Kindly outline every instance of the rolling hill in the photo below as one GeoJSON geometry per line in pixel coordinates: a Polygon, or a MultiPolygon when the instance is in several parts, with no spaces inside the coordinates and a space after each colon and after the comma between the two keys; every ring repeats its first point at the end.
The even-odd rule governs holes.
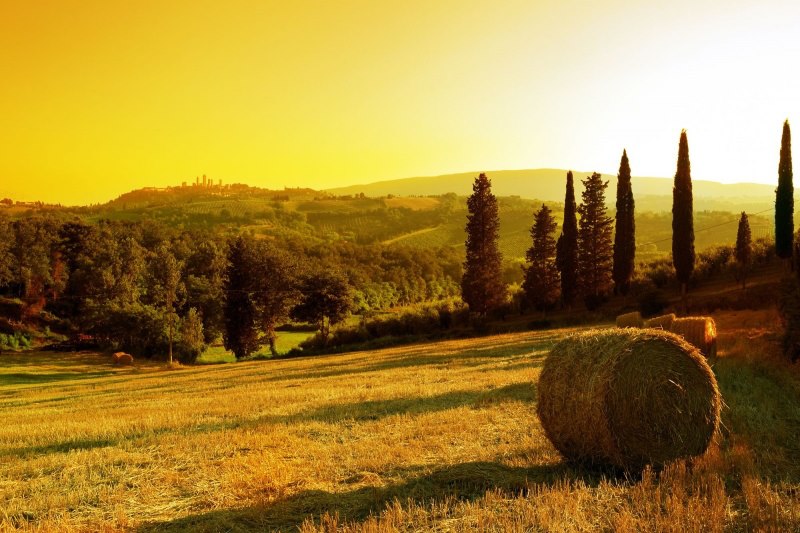
{"type": "MultiPolygon", "coordinates": [[[[339,195],[356,195],[362,193],[369,197],[394,196],[428,196],[455,193],[463,197],[471,193],[472,182],[479,171],[434,176],[406,178],[328,189],[329,193],[339,195]]],[[[774,186],[752,183],[724,184],[712,181],[694,180],[695,210],[709,210],[739,212],[743,210],[754,212],[770,208],[774,203],[774,186]]],[[[562,169],[488,170],[487,175],[492,179],[494,193],[499,196],[517,196],[555,202],[563,201],[566,170],[562,169]]],[[[672,178],[633,177],[633,186],[638,209],[645,211],[666,211],[671,210],[672,178]]],[[[603,174],[603,178],[609,181],[609,193],[616,188],[616,175],[603,174]]],[[[592,173],[584,171],[574,171],[576,187],[580,188],[579,181],[592,173]]],[[[608,198],[613,199],[613,194],[607,194],[608,198]]]]}

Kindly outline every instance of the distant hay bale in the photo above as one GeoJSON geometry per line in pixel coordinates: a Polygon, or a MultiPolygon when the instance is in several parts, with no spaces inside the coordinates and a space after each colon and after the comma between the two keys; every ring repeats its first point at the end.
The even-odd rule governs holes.
{"type": "Polygon", "coordinates": [[[538,385],[538,414],[547,437],[568,460],[611,465],[631,471],[639,470],[648,464],[661,465],[674,459],[697,456],[705,452],[718,428],[721,401],[716,379],[708,364],[696,348],[672,333],[650,329],[618,329],[593,330],[568,337],[556,345],[545,360],[538,385]]]}
{"type": "Polygon", "coordinates": [[[716,357],[717,345],[717,334],[716,325],[714,319],[710,317],[688,317],[675,319],[672,323],[670,331],[682,337],[687,341],[699,349],[708,358],[712,358],[716,357]]]}
{"type": "Polygon", "coordinates": [[[644,328],[657,328],[662,329],[666,331],[670,331],[671,326],[676,317],[674,313],[658,316],[644,321],[644,328]]]}
{"type": "Polygon", "coordinates": [[[616,321],[616,327],[621,328],[642,328],[644,323],[641,315],[638,311],[617,316],[616,321]]]}
{"type": "Polygon", "coordinates": [[[113,360],[113,364],[119,366],[125,366],[133,364],[133,358],[131,355],[124,352],[117,352],[112,355],[113,360]]]}

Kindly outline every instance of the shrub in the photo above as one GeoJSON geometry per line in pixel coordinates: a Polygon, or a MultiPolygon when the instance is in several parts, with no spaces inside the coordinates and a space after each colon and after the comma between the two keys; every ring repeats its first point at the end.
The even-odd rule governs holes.
{"type": "Polygon", "coordinates": [[[432,334],[467,324],[469,320],[468,308],[459,300],[447,300],[436,304],[418,305],[393,314],[378,316],[368,319],[364,318],[359,325],[355,326],[337,328],[331,332],[326,343],[324,338],[319,334],[304,341],[299,345],[302,350],[312,350],[326,348],[333,348],[348,345],[364,343],[378,339],[425,335],[432,334]]]}
{"type": "Polygon", "coordinates": [[[778,302],[778,308],[784,328],[783,346],[783,350],[786,356],[793,362],[797,361],[800,357],[800,286],[795,278],[785,278],[781,283],[781,287],[780,296],[778,302]]]}
{"type": "Polygon", "coordinates": [[[663,288],[675,282],[675,272],[672,263],[671,257],[666,257],[640,265],[642,276],[648,279],[654,284],[656,288],[663,288]]]}
{"type": "Polygon", "coordinates": [[[33,344],[32,337],[21,332],[17,331],[17,332],[5,334],[0,332],[0,348],[15,350],[21,348],[26,349],[31,348],[33,344]]]}
{"type": "Polygon", "coordinates": [[[165,321],[160,311],[151,306],[138,304],[97,306],[91,310],[93,326],[89,332],[94,335],[102,349],[113,351],[125,351],[137,356],[151,357],[157,353],[165,354],[168,343],[165,321]]]}
{"type": "Polygon", "coordinates": [[[658,289],[655,289],[641,293],[638,299],[639,309],[643,316],[651,316],[659,314],[668,306],[669,302],[664,292],[658,289]]]}

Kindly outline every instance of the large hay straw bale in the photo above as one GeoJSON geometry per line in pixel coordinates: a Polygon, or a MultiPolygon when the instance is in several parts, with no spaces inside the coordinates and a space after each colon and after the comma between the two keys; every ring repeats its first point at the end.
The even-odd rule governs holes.
{"type": "Polygon", "coordinates": [[[706,357],[711,358],[716,357],[717,345],[717,334],[716,325],[714,319],[710,317],[688,317],[675,319],[671,326],[670,331],[682,337],[687,341],[698,348],[706,357]]]}
{"type": "Polygon", "coordinates": [[[644,328],[658,328],[662,329],[666,331],[670,331],[671,326],[676,317],[674,313],[658,316],[644,321],[644,328]]]}
{"type": "Polygon", "coordinates": [[[616,319],[616,326],[619,328],[642,328],[644,323],[641,315],[639,311],[619,315],[616,319]]]}
{"type": "Polygon", "coordinates": [[[638,470],[649,464],[660,465],[675,459],[700,455],[705,452],[718,428],[721,400],[715,377],[708,364],[696,348],[672,333],[657,330],[621,329],[594,330],[569,336],[554,347],[545,361],[538,385],[538,414],[547,437],[566,458],[575,461],[611,465],[633,471],[638,470]]]}

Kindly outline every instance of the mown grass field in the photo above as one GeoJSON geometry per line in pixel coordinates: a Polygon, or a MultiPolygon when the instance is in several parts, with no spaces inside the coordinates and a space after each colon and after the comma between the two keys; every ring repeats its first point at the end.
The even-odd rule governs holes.
{"type": "Polygon", "coordinates": [[[0,365],[0,529],[48,531],[247,531],[251,530],[436,531],[596,531],[800,531],[800,371],[777,358],[776,313],[765,311],[720,314],[720,359],[714,364],[725,402],[723,431],[706,456],[633,478],[566,465],[544,436],[535,413],[537,378],[548,348],[569,330],[521,333],[322,357],[198,366],[169,371],[154,363],[137,363],[136,368],[115,368],[97,354],[3,353],[0,365]]]}

